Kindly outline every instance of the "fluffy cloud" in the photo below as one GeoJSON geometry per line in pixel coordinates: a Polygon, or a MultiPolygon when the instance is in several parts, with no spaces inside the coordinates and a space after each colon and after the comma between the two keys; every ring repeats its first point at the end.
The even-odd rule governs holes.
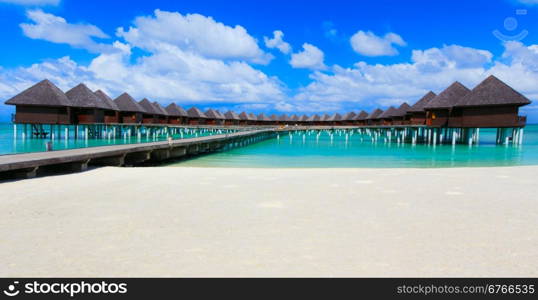
{"type": "Polygon", "coordinates": [[[33,6],[52,5],[58,5],[60,2],[60,0],[0,0],[0,3],[7,3],[20,5],[29,6],[33,6]]]}
{"type": "Polygon", "coordinates": [[[313,45],[307,43],[303,43],[303,51],[296,53],[292,54],[291,58],[290,63],[293,68],[303,68],[315,70],[321,70],[326,69],[324,62],[324,53],[320,49],[313,45]]]}
{"type": "Polygon", "coordinates": [[[393,46],[395,45],[402,46],[406,45],[405,41],[397,34],[393,33],[388,33],[384,36],[380,37],[376,35],[370,31],[366,32],[362,31],[359,31],[353,35],[350,40],[351,45],[354,51],[362,55],[369,56],[392,56],[398,54],[398,50],[393,46]]]}
{"type": "Polygon", "coordinates": [[[76,48],[86,49],[92,52],[101,52],[108,51],[112,48],[107,45],[95,42],[92,38],[110,38],[96,26],[88,24],[70,24],[63,18],[50,14],[46,13],[41,10],[28,10],[27,17],[35,23],[26,23],[20,24],[24,34],[28,37],[34,39],[40,39],[55,43],[64,43],[76,48]]]}
{"type": "Polygon", "coordinates": [[[273,57],[262,51],[259,47],[256,39],[249,35],[246,29],[238,25],[231,27],[216,21],[212,18],[197,14],[189,14],[183,15],[177,12],[171,12],[155,10],[154,16],[144,16],[136,18],[133,26],[128,29],[118,28],[117,35],[135,47],[151,51],[158,51],[164,47],[176,47],[184,51],[192,52],[207,58],[228,59],[239,59],[262,64],[267,64],[273,57]]]}
{"type": "Polygon", "coordinates": [[[289,44],[283,40],[284,33],[279,30],[277,30],[273,32],[273,38],[264,37],[264,41],[267,48],[275,48],[279,49],[282,53],[286,54],[290,53],[291,49],[291,48],[290,44],[289,44]]]}

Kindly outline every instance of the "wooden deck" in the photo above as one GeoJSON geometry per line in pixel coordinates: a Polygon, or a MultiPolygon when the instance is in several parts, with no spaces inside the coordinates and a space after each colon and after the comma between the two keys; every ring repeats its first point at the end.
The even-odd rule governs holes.
{"type": "Polygon", "coordinates": [[[269,137],[275,131],[271,129],[244,131],[232,133],[177,140],[132,144],[93,147],[56,151],[4,155],[0,155],[0,172],[16,172],[15,177],[34,177],[39,167],[58,165],[66,165],[66,170],[78,171],[86,169],[88,164],[107,165],[131,165],[151,160],[156,161],[179,157],[189,154],[195,154],[215,151],[230,143],[241,142],[252,143],[269,137]]]}

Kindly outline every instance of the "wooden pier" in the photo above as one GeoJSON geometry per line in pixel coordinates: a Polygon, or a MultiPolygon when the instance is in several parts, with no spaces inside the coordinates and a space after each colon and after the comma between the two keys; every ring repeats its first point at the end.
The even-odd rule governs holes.
{"type": "Polygon", "coordinates": [[[6,155],[0,156],[0,174],[8,178],[32,178],[39,174],[40,170],[50,168],[58,168],[66,172],[70,171],[74,172],[86,170],[88,165],[131,166],[147,162],[156,162],[178,158],[188,155],[194,155],[243,146],[261,141],[275,136],[275,131],[271,129],[258,129],[260,130],[244,131],[193,138],[134,144],[93,147],[67,150],[6,155]]]}

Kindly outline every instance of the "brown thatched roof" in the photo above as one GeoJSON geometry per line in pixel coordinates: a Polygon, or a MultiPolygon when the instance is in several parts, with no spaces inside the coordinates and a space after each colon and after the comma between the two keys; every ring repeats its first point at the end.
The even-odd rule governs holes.
{"type": "Polygon", "coordinates": [[[409,112],[423,112],[424,110],[424,106],[437,96],[434,92],[430,91],[426,94],[419,100],[414,104],[411,107],[408,111],[409,112]]]}
{"type": "Polygon", "coordinates": [[[299,121],[299,116],[298,116],[295,114],[290,117],[290,121],[299,121]]]}
{"type": "Polygon", "coordinates": [[[188,116],[187,112],[181,107],[175,104],[176,103],[172,103],[166,107],[166,110],[170,116],[179,117],[184,117],[188,116]]]}
{"type": "Polygon", "coordinates": [[[342,120],[354,120],[354,119],[356,116],[357,115],[353,112],[349,112],[347,113],[342,116],[342,120]]]}
{"type": "Polygon", "coordinates": [[[306,115],[302,115],[299,120],[300,122],[304,122],[308,121],[309,117],[306,115]]]}
{"type": "Polygon", "coordinates": [[[138,102],[138,104],[144,109],[144,113],[158,115],[159,113],[152,104],[147,98],[145,98],[138,102]]]}
{"type": "Polygon", "coordinates": [[[120,111],[129,112],[144,112],[144,110],[128,93],[124,93],[117,97],[114,101],[120,110],[120,111]]]}
{"type": "Polygon", "coordinates": [[[206,116],[211,119],[224,119],[224,117],[219,113],[215,110],[211,109],[208,109],[205,113],[206,116]]]}
{"type": "Polygon", "coordinates": [[[326,120],[329,121],[340,121],[342,120],[342,116],[338,113],[336,113],[332,115],[326,120]]]}
{"type": "Polygon", "coordinates": [[[226,119],[231,120],[240,120],[240,118],[238,114],[233,111],[229,110],[231,111],[226,112],[224,115],[226,119]]]}
{"type": "Polygon", "coordinates": [[[271,121],[271,119],[263,113],[261,113],[257,116],[258,120],[263,121],[271,121]]]}
{"type": "Polygon", "coordinates": [[[326,114],[324,114],[324,115],[320,117],[320,121],[329,121],[330,117],[330,115],[326,114]]]}
{"type": "Polygon", "coordinates": [[[479,84],[469,93],[458,101],[454,106],[481,106],[504,105],[512,105],[523,106],[531,103],[531,101],[521,94],[494,76],[491,75],[479,84]]]}
{"type": "Polygon", "coordinates": [[[354,119],[355,120],[365,120],[367,119],[369,115],[366,111],[362,110],[361,111],[359,114],[358,113],[354,119]]]}
{"type": "Polygon", "coordinates": [[[12,105],[20,105],[43,106],[72,106],[71,102],[65,94],[49,80],[45,79],[20,93],[5,102],[5,104],[12,105]]]}
{"type": "Polygon", "coordinates": [[[257,116],[253,113],[249,113],[248,115],[251,120],[256,121],[258,120],[257,116]]]}
{"type": "Polygon", "coordinates": [[[426,109],[448,109],[452,107],[462,98],[468,94],[470,90],[460,83],[456,81],[451,85],[435,97],[428,102],[424,107],[426,109]]]}
{"type": "Polygon", "coordinates": [[[281,121],[290,121],[289,115],[288,117],[286,114],[281,114],[283,115],[280,115],[278,120],[281,121]]]}
{"type": "Polygon", "coordinates": [[[397,111],[397,109],[392,106],[391,106],[377,117],[380,119],[385,119],[393,117],[394,115],[397,111]]]}
{"type": "Polygon", "coordinates": [[[155,101],[152,103],[155,109],[158,113],[158,114],[163,116],[167,116],[170,114],[157,102],[155,101]]]}
{"type": "Polygon", "coordinates": [[[307,121],[312,122],[317,121],[321,121],[321,117],[319,115],[315,114],[315,115],[310,116],[307,121]]]}
{"type": "Polygon", "coordinates": [[[379,119],[379,117],[383,112],[383,110],[382,110],[378,108],[379,109],[377,109],[370,113],[366,119],[369,120],[375,119],[379,119]]]}
{"type": "Polygon", "coordinates": [[[244,111],[239,114],[239,118],[242,120],[250,120],[249,115],[245,112],[244,111]]]}
{"type": "Polygon", "coordinates": [[[270,117],[271,120],[274,121],[278,121],[279,119],[279,118],[276,114],[272,114],[270,117]]]}
{"type": "Polygon", "coordinates": [[[407,113],[409,111],[410,107],[405,101],[404,103],[400,105],[400,106],[393,115],[393,117],[404,117],[407,113]]]}
{"type": "Polygon", "coordinates": [[[65,93],[65,94],[71,102],[71,106],[75,107],[84,108],[91,108],[108,109],[108,106],[99,98],[84,84],[80,83],[65,93]]]}
{"type": "Polygon", "coordinates": [[[120,110],[114,101],[105,93],[101,90],[98,90],[93,93],[104,102],[108,107],[108,109],[116,111],[118,111],[120,110]]]}
{"type": "Polygon", "coordinates": [[[207,117],[202,111],[197,108],[193,106],[187,111],[189,117],[194,118],[207,118],[207,117]]]}

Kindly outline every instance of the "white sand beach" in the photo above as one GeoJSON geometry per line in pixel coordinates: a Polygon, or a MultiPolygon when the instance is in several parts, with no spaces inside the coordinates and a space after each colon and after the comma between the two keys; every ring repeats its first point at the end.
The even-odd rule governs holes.
{"type": "Polygon", "coordinates": [[[538,166],[523,167],[431,169],[247,169],[166,167],[144,168],[99,168],[80,173],[0,183],[0,277],[52,276],[56,277],[89,276],[109,277],[118,276],[327,276],[486,276],[499,277],[538,276],[538,166]]]}

